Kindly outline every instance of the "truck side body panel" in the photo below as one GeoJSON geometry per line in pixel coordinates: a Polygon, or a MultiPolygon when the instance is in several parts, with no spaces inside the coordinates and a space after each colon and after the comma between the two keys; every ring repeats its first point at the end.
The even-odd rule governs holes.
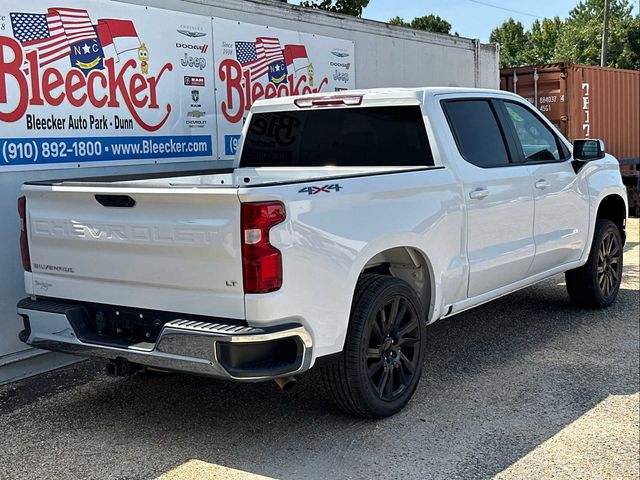
{"type": "Polygon", "coordinates": [[[271,241],[283,254],[283,288],[277,292],[245,296],[247,322],[251,325],[267,324],[294,318],[311,327],[317,356],[340,351],[344,342],[356,281],[368,262],[377,254],[393,248],[410,247],[420,252],[430,265],[429,282],[433,282],[431,305],[424,305],[428,318],[433,319],[443,315],[443,305],[453,303],[466,296],[467,271],[464,242],[462,200],[457,180],[449,168],[431,168],[420,171],[269,187],[240,189],[241,202],[281,200],[287,205],[287,220],[272,230],[271,241]],[[339,183],[340,191],[313,195],[300,191],[309,186],[321,186],[326,183],[339,183]]]}

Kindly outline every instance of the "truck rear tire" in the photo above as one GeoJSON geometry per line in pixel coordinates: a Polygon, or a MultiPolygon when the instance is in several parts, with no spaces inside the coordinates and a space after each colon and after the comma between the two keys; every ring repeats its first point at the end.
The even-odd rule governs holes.
{"type": "Polygon", "coordinates": [[[356,286],[348,331],[343,352],[337,361],[322,368],[322,376],[327,390],[336,405],[345,412],[367,418],[383,418],[395,414],[406,405],[414,393],[421,375],[425,351],[426,323],[419,298],[409,284],[402,280],[383,275],[366,274],[361,277],[356,286]]]}
{"type": "Polygon", "coordinates": [[[599,309],[607,307],[615,300],[621,283],[623,268],[623,246],[621,233],[614,222],[604,219],[598,219],[596,223],[593,241],[587,263],[583,266],[565,273],[566,285],[570,298],[575,305],[586,308],[599,309]]]}

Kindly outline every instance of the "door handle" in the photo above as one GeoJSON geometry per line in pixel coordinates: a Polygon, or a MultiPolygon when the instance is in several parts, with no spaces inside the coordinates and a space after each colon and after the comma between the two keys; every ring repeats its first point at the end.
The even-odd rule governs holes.
{"type": "Polygon", "coordinates": [[[469,193],[469,197],[472,199],[477,200],[481,200],[485,198],[489,195],[489,191],[487,189],[481,188],[476,188],[469,193]]]}
{"type": "Polygon", "coordinates": [[[538,189],[543,190],[551,186],[551,185],[548,181],[544,179],[541,179],[534,183],[535,188],[538,189]]]}

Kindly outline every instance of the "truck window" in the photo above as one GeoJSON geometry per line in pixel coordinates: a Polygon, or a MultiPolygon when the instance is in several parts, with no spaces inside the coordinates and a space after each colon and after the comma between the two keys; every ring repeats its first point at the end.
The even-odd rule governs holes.
{"type": "Polygon", "coordinates": [[[563,159],[566,155],[558,139],[548,127],[532,112],[528,109],[516,103],[504,101],[504,104],[509,118],[515,130],[524,160],[528,162],[555,161],[563,159]]]}
{"type": "Polygon", "coordinates": [[[452,100],[443,102],[444,109],[451,129],[454,135],[460,153],[466,161],[480,167],[488,167],[505,166],[509,164],[509,159],[503,135],[491,105],[487,100],[470,100],[452,100]]]}
{"type": "Polygon", "coordinates": [[[420,106],[397,106],[393,107],[373,107],[327,108],[253,114],[244,142],[240,163],[241,167],[283,166],[433,166],[433,159],[420,106]]]}

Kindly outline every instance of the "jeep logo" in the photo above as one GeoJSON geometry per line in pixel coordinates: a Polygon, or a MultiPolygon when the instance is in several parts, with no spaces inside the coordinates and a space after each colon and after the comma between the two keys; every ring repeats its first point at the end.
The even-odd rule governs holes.
{"type": "Polygon", "coordinates": [[[181,65],[184,67],[192,67],[197,68],[201,70],[206,67],[206,59],[203,57],[193,57],[185,53],[183,59],[181,59],[181,65]]]}

